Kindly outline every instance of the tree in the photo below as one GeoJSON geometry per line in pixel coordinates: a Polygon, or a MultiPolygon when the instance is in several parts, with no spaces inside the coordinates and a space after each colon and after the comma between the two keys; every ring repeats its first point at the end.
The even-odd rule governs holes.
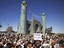
{"type": "Polygon", "coordinates": [[[0,23],[0,30],[1,32],[2,25],[0,23]]]}

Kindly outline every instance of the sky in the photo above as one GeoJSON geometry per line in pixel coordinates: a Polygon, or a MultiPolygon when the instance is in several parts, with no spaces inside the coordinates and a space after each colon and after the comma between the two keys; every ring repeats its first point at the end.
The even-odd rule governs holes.
{"type": "MultiPolygon", "coordinates": [[[[31,21],[33,15],[34,17],[34,19],[40,21],[41,23],[41,19],[42,13],[46,13],[46,26],[47,28],[52,26],[52,32],[55,33],[64,33],[64,0],[25,0],[27,3],[27,20],[31,21]]],[[[2,30],[7,30],[5,29],[9,26],[12,26],[13,28],[13,30],[17,31],[18,23],[20,20],[21,6],[21,2],[24,0],[0,0],[0,24],[2,24],[2,30]]]]}

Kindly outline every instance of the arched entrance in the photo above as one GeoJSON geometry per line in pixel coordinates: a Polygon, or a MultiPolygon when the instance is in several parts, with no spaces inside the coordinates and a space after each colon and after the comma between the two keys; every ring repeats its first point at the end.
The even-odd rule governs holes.
{"type": "Polygon", "coordinates": [[[37,32],[39,25],[37,23],[35,26],[35,32],[37,32]]]}

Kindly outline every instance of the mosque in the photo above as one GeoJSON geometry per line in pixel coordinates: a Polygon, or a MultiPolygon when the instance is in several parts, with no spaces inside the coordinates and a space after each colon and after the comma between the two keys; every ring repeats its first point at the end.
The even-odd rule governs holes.
{"type": "MultiPolygon", "coordinates": [[[[22,1],[21,6],[21,8],[20,21],[18,25],[18,29],[17,32],[23,34],[33,34],[39,32],[40,32],[44,35],[45,35],[46,29],[46,14],[44,12],[42,15],[42,25],[40,21],[34,19],[34,16],[32,16],[32,20],[30,21],[27,20],[27,5],[26,1],[22,1]]],[[[48,29],[47,28],[47,30],[48,30],[48,29]]]]}

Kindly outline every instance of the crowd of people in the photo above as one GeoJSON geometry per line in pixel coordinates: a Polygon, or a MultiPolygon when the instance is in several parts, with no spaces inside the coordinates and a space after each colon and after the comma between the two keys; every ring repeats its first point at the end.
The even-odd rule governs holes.
{"type": "Polygon", "coordinates": [[[0,34],[0,48],[64,48],[64,36],[58,37],[60,36],[52,36],[48,35],[44,36],[42,34],[42,40],[34,40],[34,35],[29,34],[25,35],[20,34],[16,34],[12,33],[14,34],[0,34]]]}

